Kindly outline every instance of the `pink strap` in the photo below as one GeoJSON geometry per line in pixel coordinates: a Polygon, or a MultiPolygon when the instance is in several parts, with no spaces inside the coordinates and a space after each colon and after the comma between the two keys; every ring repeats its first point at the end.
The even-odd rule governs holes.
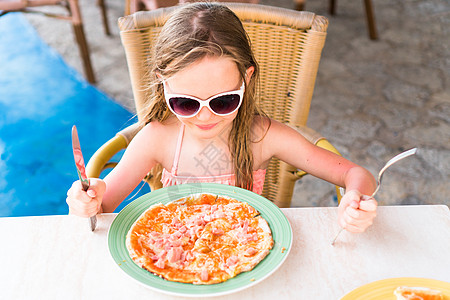
{"type": "Polygon", "coordinates": [[[181,147],[184,135],[184,124],[181,124],[177,142],[176,150],[173,163],[172,169],[172,173],[175,177],[176,176],[178,167],[178,164],[181,152],[181,147]]]}

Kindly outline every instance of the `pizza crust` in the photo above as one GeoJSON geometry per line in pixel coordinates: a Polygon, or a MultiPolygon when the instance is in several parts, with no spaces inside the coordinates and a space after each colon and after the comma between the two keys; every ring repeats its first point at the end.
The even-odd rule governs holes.
{"type": "Polygon", "coordinates": [[[265,219],[260,216],[258,211],[248,204],[229,197],[209,194],[195,194],[164,204],[156,204],[147,209],[136,221],[127,234],[126,245],[131,257],[136,264],[145,269],[168,280],[187,283],[200,284],[211,284],[223,282],[243,272],[250,271],[263,259],[268,255],[273,246],[273,240],[269,225],[265,219]]]}
{"type": "Polygon", "coordinates": [[[416,287],[400,286],[395,289],[394,294],[398,300],[443,300],[443,294],[441,291],[432,289],[425,287],[416,287]]]}

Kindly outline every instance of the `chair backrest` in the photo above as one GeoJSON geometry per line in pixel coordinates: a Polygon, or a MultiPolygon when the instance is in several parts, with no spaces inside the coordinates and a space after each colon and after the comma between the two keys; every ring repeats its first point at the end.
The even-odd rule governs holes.
{"type": "MultiPolygon", "coordinates": [[[[302,126],[306,125],[320,58],[325,41],[328,24],[327,18],[303,11],[297,11],[275,7],[256,4],[230,3],[222,3],[234,11],[241,20],[250,37],[253,49],[261,70],[260,79],[259,95],[263,110],[271,117],[281,122],[295,126],[302,126]]],[[[139,114],[148,98],[146,88],[149,84],[148,69],[148,62],[152,52],[152,48],[161,29],[170,15],[178,7],[171,7],[148,11],[142,11],[119,19],[120,33],[127,59],[138,118],[144,117],[139,114]]],[[[271,200],[275,200],[280,190],[284,188],[280,181],[281,172],[286,172],[286,167],[276,159],[273,159],[267,171],[263,195],[271,200]]]]}
{"type": "MultiPolygon", "coordinates": [[[[163,7],[167,7],[176,5],[180,3],[185,3],[189,1],[185,0],[125,0],[125,11],[124,15],[132,14],[143,8],[147,10],[152,10],[163,7]]],[[[221,2],[231,2],[252,3],[259,3],[259,0],[221,0],[221,2]]]]}

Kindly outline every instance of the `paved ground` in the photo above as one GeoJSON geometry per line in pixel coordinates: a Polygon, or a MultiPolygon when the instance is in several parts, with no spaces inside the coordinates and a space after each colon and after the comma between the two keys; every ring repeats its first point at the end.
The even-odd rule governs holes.
{"type": "MultiPolygon", "coordinates": [[[[406,204],[450,204],[450,66],[450,4],[448,0],[373,0],[380,40],[374,42],[368,39],[362,1],[338,0],[338,16],[328,16],[328,0],[306,2],[306,10],[329,17],[330,24],[320,66],[308,125],[325,135],[339,150],[344,156],[365,167],[375,174],[391,157],[408,148],[419,147],[418,154],[394,166],[384,175],[382,187],[377,197],[381,205],[406,204]]],[[[115,20],[123,14],[123,0],[107,0],[113,37],[104,37],[99,10],[91,0],[80,0],[82,12],[99,88],[133,111],[131,89],[124,55],[121,47],[115,20]]],[[[77,49],[73,41],[70,26],[64,22],[37,16],[28,17],[44,39],[61,54],[68,63],[82,72],[77,49]]],[[[334,188],[328,183],[309,177],[296,184],[293,206],[334,206],[334,188]]],[[[261,0],[261,4],[276,5],[288,8],[294,8],[293,0],[261,0]]]]}

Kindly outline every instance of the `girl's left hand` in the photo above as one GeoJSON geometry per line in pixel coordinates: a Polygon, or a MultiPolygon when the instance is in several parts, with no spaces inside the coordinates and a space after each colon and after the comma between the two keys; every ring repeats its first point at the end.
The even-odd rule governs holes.
{"type": "Polygon", "coordinates": [[[373,221],[376,216],[377,205],[377,201],[373,198],[362,194],[356,190],[351,190],[346,192],[341,201],[339,205],[338,212],[338,221],[341,227],[345,229],[350,232],[357,233],[364,232],[371,224],[372,226],[373,221]]]}

